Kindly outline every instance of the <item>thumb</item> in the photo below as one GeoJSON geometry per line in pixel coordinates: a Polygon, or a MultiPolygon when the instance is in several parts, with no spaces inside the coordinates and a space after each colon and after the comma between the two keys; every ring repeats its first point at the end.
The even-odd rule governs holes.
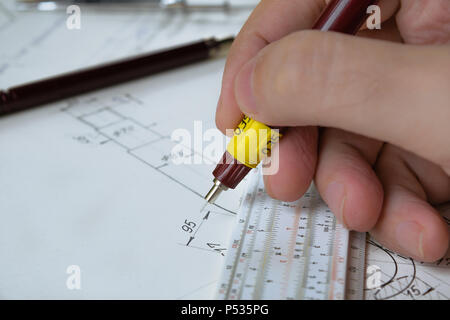
{"type": "Polygon", "coordinates": [[[450,174],[450,106],[450,53],[448,46],[434,47],[414,46],[349,36],[331,32],[299,31],[269,45],[243,67],[235,78],[235,94],[238,105],[245,114],[257,120],[273,126],[307,126],[314,125],[337,128],[387,142],[401,147],[440,165],[450,174]]]}

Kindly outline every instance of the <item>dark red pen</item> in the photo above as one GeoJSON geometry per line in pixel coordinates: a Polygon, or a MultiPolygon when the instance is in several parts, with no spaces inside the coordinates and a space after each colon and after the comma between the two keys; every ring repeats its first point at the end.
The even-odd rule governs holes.
{"type": "Polygon", "coordinates": [[[104,64],[34,82],[11,88],[6,91],[0,91],[0,116],[29,109],[44,104],[118,84],[198,62],[212,58],[224,55],[234,39],[230,38],[219,40],[211,38],[155,52],[104,64]]]}
{"type": "MultiPolygon", "coordinates": [[[[271,146],[278,141],[281,137],[278,131],[245,116],[235,131],[232,139],[227,147],[227,150],[213,172],[214,180],[214,185],[204,198],[210,203],[213,203],[221,192],[228,189],[234,189],[243,179],[251,169],[255,168],[264,156],[270,154],[271,146]]],[[[324,31],[332,31],[350,34],[355,34],[366,20],[368,16],[367,10],[369,6],[376,4],[379,0],[332,0],[321,15],[314,25],[313,29],[324,31]]]]}

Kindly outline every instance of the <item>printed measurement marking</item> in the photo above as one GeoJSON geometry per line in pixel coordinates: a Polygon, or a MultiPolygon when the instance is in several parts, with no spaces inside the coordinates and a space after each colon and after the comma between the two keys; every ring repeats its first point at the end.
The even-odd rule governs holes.
{"type": "MultiPolygon", "coordinates": [[[[177,184],[199,197],[203,200],[203,195],[176,177],[163,170],[170,166],[170,156],[165,155],[158,157],[158,153],[172,144],[169,138],[153,129],[153,125],[147,126],[115,109],[116,106],[137,102],[131,95],[125,94],[124,96],[114,97],[106,102],[96,98],[89,98],[82,102],[75,99],[69,100],[67,106],[60,110],[64,112],[93,130],[95,133],[73,137],[78,143],[103,145],[108,142],[118,145],[129,155],[145,165],[155,170],[177,184]],[[160,142],[159,148],[153,148],[160,142]]],[[[182,226],[183,232],[187,233],[188,237],[184,246],[191,248],[205,250],[223,255],[226,249],[218,244],[211,246],[214,242],[198,241],[197,234],[205,225],[211,214],[220,215],[235,216],[236,213],[215,203],[213,207],[221,210],[207,211],[199,223],[186,220],[182,226]]],[[[191,149],[185,149],[191,152],[195,152],[191,149]]],[[[142,105],[141,100],[138,105],[142,105]]]]}
{"type": "MultiPolygon", "coordinates": [[[[314,189],[309,190],[302,199],[295,203],[285,203],[271,199],[263,191],[263,183],[258,172],[251,175],[249,188],[239,213],[218,291],[218,298],[235,300],[242,299],[343,299],[345,295],[345,283],[347,270],[351,261],[355,272],[354,295],[362,296],[363,288],[363,281],[355,281],[363,278],[364,254],[355,255],[360,259],[348,259],[349,243],[348,231],[338,224],[333,216],[314,189]]],[[[353,244],[360,252],[364,252],[365,242],[361,241],[353,244]]]]}

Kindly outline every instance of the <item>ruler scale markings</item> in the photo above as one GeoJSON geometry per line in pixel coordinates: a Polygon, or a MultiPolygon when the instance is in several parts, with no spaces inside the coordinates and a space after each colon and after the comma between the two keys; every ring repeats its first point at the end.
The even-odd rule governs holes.
{"type": "MultiPolygon", "coordinates": [[[[248,207],[248,223],[243,233],[247,241],[244,241],[242,245],[244,249],[240,254],[238,262],[242,263],[242,267],[236,275],[239,275],[241,279],[245,279],[246,283],[239,286],[239,293],[236,299],[255,299],[253,296],[261,270],[258,266],[259,261],[262,260],[260,256],[264,254],[265,250],[257,239],[258,235],[255,231],[261,229],[260,223],[261,225],[262,214],[252,214],[252,210],[254,206],[254,200],[264,191],[260,187],[255,189],[252,205],[248,207]]],[[[262,211],[264,204],[259,202],[256,204],[258,213],[262,211]]]]}
{"type": "MultiPolygon", "coordinates": [[[[304,220],[306,220],[307,214],[306,210],[300,210],[300,215],[299,219],[302,226],[299,226],[299,233],[297,234],[300,241],[299,242],[300,249],[302,254],[296,269],[298,271],[296,274],[296,285],[294,288],[295,291],[292,293],[293,299],[299,299],[303,294],[303,289],[304,273],[300,271],[304,269],[307,262],[306,248],[309,236],[309,229],[306,221],[306,225],[304,220]]],[[[307,209],[307,206],[303,206],[303,209],[307,209]]]]}
{"type": "Polygon", "coordinates": [[[267,272],[268,268],[268,256],[273,254],[273,250],[271,246],[272,240],[272,233],[274,228],[275,216],[273,213],[275,208],[268,207],[271,205],[266,203],[263,207],[261,214],[263,214],[267,211],[270,210],[272,214],[265,216],[266,221],[261,221],[261,227],[264,226],[264,230],[266,230],[263,240],[263,251],[262,258],[258,267],[258,278],[256,279],[256,283],[254,293],[254,300],[260,300],[263,296],[266,291],[266,287],[269,281],[273,281],[267,278],[268,274],[267,272]]]}
{"type": "Polygon", "coordinates": [[[350,236],[349,257],[346,285],[346,299],[353,300],[361,300],[364,298],[364,294],[365,268],[366,237],[366,233],[362,233],[351,231],[350,236]]]}
{"type": "MultiPolygon", "coordinates": [[[[247,227],[249,219],[250,214],[250,210],[247,210],[247,214],[244,220],[239,216],[238,225],[234,230],[233,237],[233,242],[230,251],[234,252],[234,256],[229,253],[229,255],[231,258],[231,263],[227,265],[223,274],[222,278],[227,280],[227,282],[222,283],[221,286],[222,293],[219,290],[219,297],[223,294],[223,299],[230,299],[232,286],[230,284],[235,274],[238,263],[239,256],[241,252],[241,247],[242,239],[244,239],[244,233],[247,227]]],[[[253,193],[252,195],[247,194],[246,199],[251,198],[250,202],[253,203],[257,194],[253,193]]],[[[243,207],[243,212],[245,212],[246,206],[243,207]]],[[[248,201],[244,201],[244,205],[247,202],[248,201]]]]}
{"type": "MultiPolygon", "coordinates": [[[[272,233],[270,236],[270,244],[271,252],[267,257],[269,258],[266,263],[267,267],[265,269],[264,295],[263,299],[277,299],[280,295],[282,291],[282,278],[286,271],[287,254],[280,243],[280,233],[286,237],[285,229],[280,219],[282,212],[279,201],[271,200],[271,205],[273,208],[272,212],[273,214],[272,233]]],[[[282,244],[287,243],[283,239],[282,244]]]]}
{"type": "Polygon", "coordinates": [[[343,229],[341,225],[336,225],[335,229],[336,239],[335,244],[333,250],[333,257],[337,257],[333,261],[331,274],[329,295],[328,299],[343,299],[345,291],[345,282],[348,250],[349,240],[348,238],[349,232],[343,229]]]}
{"type": "Polygon", "coordinates": [[[298,299],[304,300],[307,296],[307,281],[306,276],[308,272],[311,260],[311,244],[313,240],[314,236],[314,231],[313,227],[315,216],[310,214],[311,212],[311,206],[307,212],[312,216],[307,221],[307,226],[306,228],[308,233],[306,241],[304,246],[305,254],[305,261],[304,268],[297,272],[301,273],[302,279],[300,290],[298,297],[298,299]]]}
{"type": "MultiPolygon", "coordinates": [[[[306,256],[305,253],[305,236],[307,231],[305,227],[301,225],[302,219],[303,214],[304,216],[304,211],[300,208],[299,217],[299,225],[296,236],[296,243],[297,249],[300,253],[300,257],[294,263],[293,270],[303,270],[304,268],[306,256]]],[[[289,297],[292,297],[293,300],[297,297],[297,293],[303,282],[302,273],[298,272],[294,272],[293,276],[295,285],[288,291],[290,292],[289,297]]]]}
{"type": "MultiPolygon", "coordinates": [[[[333,255],[335,255],[337,250],[336,249],[339,244],[337,243],[339,240],[338,238],[330,248],[331,253],[332,252],[330,255],[330,261],[331,271],[328,275],[328,279],[329,293],[328,299],[332,299],[334,292],[334,284],[333,280],[336,276],[336,272],[337,272],[334,262],[333,257],[333,255]]],[[[335,221],[333,225],[334,234],[335,238],[339,233],[339,229],[338,231],[335,221]]]]}
{"type": "MultiPolygon", "coordinates": [[[[331,266],[333,262],[333,253],[334,245],[332,237],[333,238],[334,238],[336,231],[336,221],[334,220],[332,220],[331,231],[329,235],[329,246],[328,250],[329,258],[329,265],[331,266]]],[[[331,281],[331,273],[327,274],[327,283],[329,284],[331,281]]]]}
{"type": "Polygon", "coordinates": [[[358,243],[350,249],[349,232],[340,225],[312,186],[301,200],[291,203],[286,203],[272,199],[264,193],[264,184],[257,169],[250,177],[247,194],[238,215],[238,222],[232,236],[231,247],[228,251],[225,267],[219,287],[218,299],[344,299],[346,287],[352,289],[351,296],[356,297],[362,294],[361,272],[358,271],[364,263],[364,257],[358,243]],[[347,277],[347,270],[353,270],[352,276],[347,277]]]}
{"type": "Polygon", "coordinates": [[[239,283],[242,282],[242,279],[245,279],[253,254],[253,249],[254,245],[253,238],[247,237],[246,236],[251,229],[255,224],[253,220],[254,218],[258,219],[258,216],[251,215],[251,209],[255,200],[258,191],[256,189],[252,198],[252,206],[248,207],[247,217],[246,220],[247,222],[244,227],[243,233],[242,233],[244,240],[242,243],[242,249],[236,258],[239,267],[235,269],[235,278],[239,278],[233,281],[235,295],[235,299],[242,299],[242,291],[244,286],[239,283]]]}
{"type": "MultiPolygon", "coordinates": [[[[266,221],[263,219],[260,220],[260,225],[257,227],[268,231],[264,235],[261,240],[262,247],[261,248],[261,258],[258,262],[258,271],[257,276],[255,279],[255,284],[253,294],[253,299],[257,300],[261,300],[263,293],[262,291],[265,290],[266,281],[268,280],[264,271],[268,255],[273,253],[270,247],[269,249],[270,237],[270,232],[272,232],[273,225],[272,224],[272,219],[270,219],[271,215],[270,215],[268,220],[266,221]]],[[[266,212],[270,208],[264,201],[259,208],[260,212],[260,216],[266,216],[263,218],[267,219],[266,212]]]]}
{"type": "Polygon", "coordinates": [[[307,277],[311,264],[315,261],[312,261],[312,247],[314,243],[315,234],[314,229],[315,221],[317,216],[314,214],[313,209],[315,206],[314,199],[309,191],[308,192],[305,197],[305,199],[310,198],[310,204],[308,208],[307,215],[304,217],[307,218],[307,224],[306,228],[307,232],[307,236],[306,241],[304,245],[305,255],[305,263],[303,269],[298,270],[302,276],[302,281],[299,293],[297,297],[299,299],[308,299],[308,281],[307,277]]]}
{"type": "MultiPolygon", "coordinates": [[[[248,229],[246,232],[246,236],[250,239],[246,254],[247,255],[246,259],[249,261],[244,272],[247,280],[248,287],[241,286],[240,299],[257,299],[254,295],[256,291],[256,287],[258,284],[257,280],[260,276],[261,268],[259,268],[259,261],[263,258],[258,256],[263,255],[265,251],[263,247],[260,246],[260,242],[256,242],[258,235],[255,231],[261,229],[260,223],[262,215],[260,214],[256,215],[252,214],[251,219],[252,223],[248,225],[248,229]],[[249,277],[247,277],[247,272],[251,273],[249,277]],[[243,292],[245,295],[243,296],[243,292]]],[[[257,207],[258,212],[261,212],[263,204],[258,202],[257,207]]],[[[262,192],[258,187],[257,191],[256,196],[262,192]]],[[[249,213],[251,212],[251,208],[249,208],[249,213]]]]}
{"type": "Polygon", "coordinates": [[[298,231],[299,227],[299,221],[300,216],[295,209],[294,213],[291,233],[289,237],[288,248],[288,261],[287,268],[283,276],[283,281],[281,290],[281,296],[288,298],[286,299],[291,299],[290,294],[289,296],[288,290],[289,282],[293,264],[293,260],[296,256],[296,248],[295,250],[296,242],[296,235],[298,231]]]}

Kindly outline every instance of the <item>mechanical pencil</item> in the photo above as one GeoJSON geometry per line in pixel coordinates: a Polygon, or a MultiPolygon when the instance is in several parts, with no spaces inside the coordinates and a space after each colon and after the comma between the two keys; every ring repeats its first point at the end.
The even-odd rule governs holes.
{"type": "MultiPolygon", "coordinates": [[[[249,118],[245,117],[235,130],[234,135],[228,145],[227,149],[213,172],[214,179],[212,187],[205,197],[207,203],[214,203],[221,192],[229,189],[233,189],[241,182],[251,169],[255,168],[265,155],[269,155],[273,144],[278,142],[281,136],[278,130],[274,130],[262,123],[249,118]]],[[[368,16],[368,7],[378,2],[375,0],[334,0],[330,2],[314,25],[312,29],[323,31],[332,31],[350,34],[356,34],[368,16]]]]}

